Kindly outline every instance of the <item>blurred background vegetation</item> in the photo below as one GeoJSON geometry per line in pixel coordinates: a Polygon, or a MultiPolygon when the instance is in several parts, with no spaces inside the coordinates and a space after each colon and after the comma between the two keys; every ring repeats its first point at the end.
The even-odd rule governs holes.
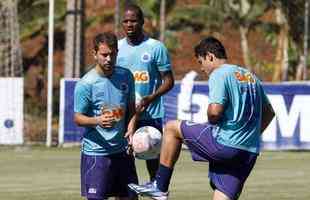
{"type": "MultiPolygon", "coordinates": [[[[164,42],[170,51],[174,71],[177,81],[192,69],[199,72],[199,68],[193,55],[193,46],[204,36],[213,35],[221,40],[227,49],[230,63],[240,64],[252,70],[264,81],[279,83],[285,81],[309,81],[307,66],[309,59],[307,46],[309,38],[306,33],[309,29],[308,17],[306,6],[310,4],[308,0],[185,0],[93,0],[55,0],[54,32],[54,79],[53,83],[54,91],[53,103],[54,115],[54,134],[56,138],[57,128],[59,92],[60,79],[64,77],[80,77],[88,68],[93,61],[90,54],[92,38],[98,33],[104,31],[114,31],[119,38],[123,37],[121,26],[122,10],[126,4],[131,2],[139,4],[145,13],[145,30],[147,34],[164,42]]],[[[4,8],[10,2],[16,2],[22,55],[23,75],[25,82],[25,127],[26,141],[44,141],[45,129],[47,77],[48,19],[49,0],[1,0],[0,8],[4,8]]],[[[202,76],[198,79],[207,81],[207,77],[202,76]]]]}

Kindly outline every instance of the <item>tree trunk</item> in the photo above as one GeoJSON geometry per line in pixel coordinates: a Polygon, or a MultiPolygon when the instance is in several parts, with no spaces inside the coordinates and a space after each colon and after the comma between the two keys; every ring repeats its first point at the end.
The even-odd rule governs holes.
{"type": "Polygon", "coordinates": [[[299,59],[297,67],[296,75],[295,77],[297,81],[303,80],[303,75],[305,72],[305,64],[304,66],[305,61],[305,57],[301,52],[299,55],[299,59]]]}
{"type": "MultiPolygon", "coordinates": [[[[246,25],[242,23],[240,23],[239,28],[239,30],[241,38],[241,46],[243,58],[243,61],[245,65],[249,70],[253,70],[252,67],[250,56],[250,52],[248,43],[247,36],[249,29],[250,28],[246,25]]],[[[250,9],[250,5],[248,1],[249,0],[240,0],[242,1],[237,1],[239,5],[240,11],[240,17],[243,18],[247,15],[250,9]]]]}
{"type": "Polygon", "coordinates": [[[118,34],[119,30],[120,18],[120,2],[121,1],[117,0],[115,2],[115,12],[114,17],[115,23],[114,21],[115,27],[115,34],[119,35],[118,34]]]}
{"type": "Polygon", "coordinates": [[[307,63],[308,45],[308,24],[309,16],[308,18],[309,12],[308,13],[309,5],[309,1],[305,1],[305,22],[304,26],[305,30],[304,36],[303,47],[303,56],[301,51],[299,57],[299,62],[297,66],[296,76],[296,80],[307,80],[307,63]]]}
{"type": "Polygon", "coordinates": [[[277,39],[277,46],[275,62],[275,69],[272,80],[275,81],[288,80],[288,57],[287,53],[288,49],[288,24],[284,14],[281,9],[282,8],[276,8],[275,15],[276,13],[276,20],[280,27],[280,31],[278,36],[277,39]]]}
{"type": "Polygon", "coordinates": [[[161,0],[160,7],[160,41],[164,42],[165,38],[165,22],[166,24],[165,17],[165,13],[166,13],[165,9],[166,5],[166,1],[165,0],[161,0]]]}
{"type": "Polygon", "coordinates": [[[282,51],[283,56],[281,65],[282,67],[282,73],[281,80],[284,81],[288,81],[288,70],[289,64],[288,60],[289,62],[288,53],[288,33],[289,35],[288,30],[288,26],[287,24],[284,28],[285,36],[283,39],[284,40],[283,43],[283,53],[282,51]]]}
{"type": "Polygon", "coordinates": [[[83,59],[83,53],[82,55],[83,49],[83,14],[84,0],[68,0],[67,3],[66,27],[66,33],[65,56],[65,64],[64,77],[80,77],[80,71],[81,63],[83,59]]]}
{"type": "Polygon", "coordinates": [[[250,55],[248,43],[247,37],[248,29],[247,27],[240,25],[239,28],[241,40],[241,46],[243,58],[244,63],[246,67],[250,70],[252,70],[251,62],[250,59],[250,55]]]}

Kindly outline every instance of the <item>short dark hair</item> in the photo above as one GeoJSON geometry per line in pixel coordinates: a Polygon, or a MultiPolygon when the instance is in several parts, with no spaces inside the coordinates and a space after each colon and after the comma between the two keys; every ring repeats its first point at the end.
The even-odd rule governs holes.
{"type": "Polygon", "coordinates": [[[110,32],[103,32],[105,33],[100,33],[96,35],[93,41],[94,49],[97,52],[99,48],[100,43],[103,43],[108,45],[109,47],[117,50],[118,48],[118,41],[116,35],[110,32]]]}
{"type": "Polygon", "coordinates": [[[129,10],[135,12],[138,18],[142,23],[143,25],[144,21],[144,15],[142,10],[138,5],[131,3],[129,4],[127,4],[124,10],[124,12],[128,11],[129,10]]]}
{"type": "Polygon", "coordinates": [[[199,44],[195,46],[194,50],[195,52],[195,56],[197,57],[201,56],[204,57],[208,54],[206,53],[211,53],[215,55],[217,58],[222,59],[227,59],[225,48],[219,40],[214,37],[210,36],[201,40],[199,44]]]}

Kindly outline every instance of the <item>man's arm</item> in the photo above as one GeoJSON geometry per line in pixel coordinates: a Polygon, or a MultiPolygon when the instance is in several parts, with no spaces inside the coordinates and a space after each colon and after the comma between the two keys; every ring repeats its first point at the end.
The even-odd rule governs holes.
{"type": "Polygon", "coordinates": [[[125,137],[128,138],[128,141],[130,145],[132,142],[132,137],[136,129],[136,125],[137,119],[138,117],[136,111],[135,104],[136,103],[133,102],[129,103],[128,107],[128,111],[129,113],[128,117],[127,132],[125,133],[125,137]]]}
{"type": "Polygon", "coordinates": [[[111,128],[113,125],[115,121],[115,118],[114,118],[112,113],[104,113],[99,116],[90,117],[83,114],[81,113],[77,113],[77,111],[74,115],[74,122],[79,126],[90,127],[94,127],[98,125],[105,128],[111,128]]]}
{"type": "Polygon", "coordinates": [[[261,135],[264,131],[268,126],[272,120],[275,115],[275,113],[271,105],[271,104],[267,103],[269,104],[263,104],[262,110],[262,114],[261,131],[261,135]]]}
{"type": "Polygon", "coordinates": [[[212,124],[217,124],[220,120],[224,111],[224,106],[222,104],[212,103],[210,104],[209,104],[207,112],[208,118],[208,122],[212,124]]]}
{"type": "Polygon", "coordinates": [[[171,90],[174,85],[174,79],[172,71],[168,70],[170,71],[160,72],[160,74],[163,81],[163,82],[160,86],[153,94],[143,97],[139,104],[137,108],[137,111],[140,112],[144,111],[151,102],[152,102],[157,98],[163,95],[169,91],[170,90],[171,90]]]}
{"type": "Polygon", "coordinates": [[[98,125],[98,119],[97,121],[96,117],[89,117],[81,113],[75,113],[74,116],[74,122],[79,126],[87,126],[92,127],[98,125]]]}

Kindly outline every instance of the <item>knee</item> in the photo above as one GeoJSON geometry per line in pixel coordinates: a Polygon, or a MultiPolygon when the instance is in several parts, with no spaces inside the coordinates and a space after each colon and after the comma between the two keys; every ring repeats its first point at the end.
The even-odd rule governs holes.
{"type": "Polygon", "coordinates": [[[181,122],[177,120],[172,120],[174,121],[168,121],[165,126],[164,129],[164,136],[170,136],[179,137],[177,138],[181,137],[180,128],[180,126],[181,122]]]}

